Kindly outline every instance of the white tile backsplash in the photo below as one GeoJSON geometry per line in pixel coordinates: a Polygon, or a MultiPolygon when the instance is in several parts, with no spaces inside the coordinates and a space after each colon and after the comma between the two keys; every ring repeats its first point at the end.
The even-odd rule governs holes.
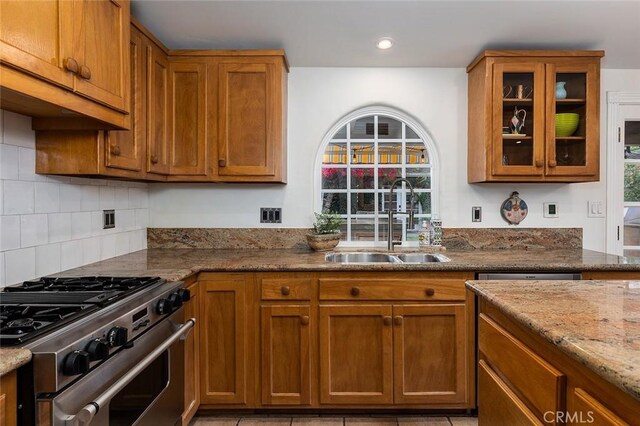
{"type": "Polygon", "coordinates": [[[49,244],[36,247],[36,275],[38,277],[55,273],[60,271],[61,261],[61,251],[59,242],[53,244],[49,244]]]}
{"type": "Polygon", "coordinates": [[[83,265],[82,240],[74,240],[61,243],[60,242],[61,262],[61,270],[63,271],[69,269],[75,268],[83,265]]]}
{"type": "Polygon", "coordinates": [[[31,118],[0,110],[0,287],[73,268],[119,255],[146,248],[146,228],[149,221],[147,184],[142,183],[71,177],[39,175],[35,173],[35,133],[31,129],[31,118]],[[105,208],[117,210],[116,229],[102,230],[102,212],[105,208]]]}
{"type": "Polygon", "coordinates": [[[81,211],[82,185],[71,184],[61,184],[59,189],[60,205],[60,212],[66,212],[81,211]]]}
{"type": "Polygon", "coordinates": [[[21,244],[20,231],[20,216],[15,215],[13,216],[0,216],[0,251],[16,249],[20,248],[21,244]]]}
{"type": "Polygon", "coordinates": [[[82,211],[89,211],[98,210],[100,207],[100,187],[92,185],[82,185],[81,208],[82,211]]]}
{"type": "Polygon", "coordinates": [[[19,148],[11,145],[1,144],[0,147],[0,179],[12,179],[17,180],[19,177],[19,148]]]}
{"type": "Polygon", "coordinates": [[[46,214],[34,214],[32,215],[24,215],[20,216],[20,224],[21,246],[23,248],[48,244],[48,219],[46,214]]]}
{"type": "Polygon", "coordinates": [[[71,213],[55,213],[48,215],[49,237],[49,242],[57,242],[66,241],[71,239],[71,213]]]}
{"type": "Polygon", "coordinates": [[[3,121],[3,134],[4,132],[3,143],[5,144],[18,146],[35,149],[35,133],[32,129],[31,118],[26,116],[7,111],[2,111],[4,116],[3,121]]]}
{"type": "Polygon", "coordinates": [[[60,193],[59,184],[53,183],[36,182],[34,185],[35,187],[35,213],[49,213],[58,212],[60,209],[60,193]]]}
{"type": "Polygon", "coordinates": [[[34,278],[36,276],[35,257],[36,247],[31,247],[17,250],[5,251],[5,266],[6,284],[13,284],[34,278]]]}
{"type": "Polygon", "coordinates": [[[34,193],[35,191],[33,182],[28,182],[13,180],[4,180],[3,183],[4,188],[3,192],[4,200],[4,207],[3,211],[5,215],[20,214],[30,214],[34,213],[35,209],[34,193]]]}
{"type": "Polygon", "coordinates": [[[71,239],[82,239],[91,236],[91,212],[76,212],[71,214],[71,239]]]}

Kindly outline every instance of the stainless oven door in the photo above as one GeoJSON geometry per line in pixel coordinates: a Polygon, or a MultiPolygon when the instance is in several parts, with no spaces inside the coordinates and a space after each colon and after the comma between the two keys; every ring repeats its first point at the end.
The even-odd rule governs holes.
{"type": "Polygon", "coordinates": [[[50,398],[39,398],[37,402],[37,414],[38,424],[63,425],[121,426],[135,425],[173,426],[180,420],[183,409],[184,369],[184,338],[193,326],[194,319],[183,321],[184,311],[181,307],[166,319],[156,324],[153,328],[133,341],[133,346],[123,349],[77,382],[50,398]]]}

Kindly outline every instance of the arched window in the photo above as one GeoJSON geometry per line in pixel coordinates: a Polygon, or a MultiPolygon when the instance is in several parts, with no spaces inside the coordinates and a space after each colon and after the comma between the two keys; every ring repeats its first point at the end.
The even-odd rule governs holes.
{"type": "MultiPolygon", "coordinates": [[[[397,185],[393,197],[390,197],[390,187],[396,178],[408,178],[414,189],[414,210],[416,228],[422,220],[432,217],[437,210],[436,172],[437,154],[432,140],[427,132],[411,117],[390,108],[370,107],[355,112],[342,119],[327,134],[318,154],[316,171],[316,211],[331,212],[341,215],[345,220],[341,238],[346,242],[382,242],[387,240],[388,218],[387,213],[390,205],[397,211],[407,211],[410,204],[410,191],[404,183],[397,185]]],[[[406,241],[415,238],[415,234],[408,231],[408,218],[404,215],[396,215],[393,226],[394,238],[406,241]]]]}

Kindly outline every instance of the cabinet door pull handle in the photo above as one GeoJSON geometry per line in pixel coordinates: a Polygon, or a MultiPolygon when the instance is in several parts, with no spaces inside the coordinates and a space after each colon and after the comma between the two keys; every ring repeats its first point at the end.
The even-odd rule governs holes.
{"type": "Polygon", "coordinates": [[[110,151],[112,155],[117,156],[118,156],[121,154],[121,150],[119,146],[118,145],[114,145],[113,147],[112,145],[110,151]]]}
{"type": "Polygon", "coordinates": [[[80,67],[79,73],[80,77],[86,80],[90,80],[91,78],[91,72],[89,68],[86,66],[84,65],[80,67]]]}
{"type": "Polygon", "coordinates": [[[549,163],[549,167],[553,167],[552,168],[557,166],[557,161],[555,160],[550,160],[549,163]]]}
{"type": "Polygon", "coordinates": [[[301,316],[300,319],[302,325],[308,325],[309,323],[309,316],[301,316]]]}
{"type": "Polygon", "coordinates": [[[427,288],[425,292],[425,293],[427,297],[431,297],[434,296],[435,292],[435,289],[431,288],[427,288]]]}
{"type": "Polygon", "coordinates": [[[543,167],[544,163],[542,160],[536,160],[535,165],[535,166],[539,168],[539,167],[543,167]]]}
{"type": "Polygon", "coordinates": [[[151,156],[150,160],[152,164],[157,164],[159,161],[158,156],[154,155],[152,156],[151,156]]]}
{"type": "Polygon", "coordinates": [[[285,296],[288,296],[290,293],[290,287],[288,286],[282,286],[281,289],[281,294],[285,296]]]}
{"type": "Polygon", "coordinates": [[[390,326],[392,323],[392,317],[390,316],[384,316],[383,319],[383,324],[386,326],[390,326]]]}
{"type": "Polygon", "coordinates": [[[401,316],[395,316],[394,319],[394,323],[397,327],[398,326],[402,325],[403,319],[403,317],[401,316]]]}
{"type": "Polygon", "coordinates": [[[218,161],[218,166],[221,167],[226,167],[226,160],[222,159],[218,161]]]}
{"type": "Polygon", "coordinates": [[[78,62],[73,58],[69,57],[64,60],[64,68],[68,71],[72,72],[73,74],[78,73],[79,69],[79,67],[78,62]]]}
{"type": "Polygon", "coordinates": [[[360,293],[360,289],[357,287],[352,287],[351,291],[351,295],[354,296],[354,297],[359,295],[360,293]]]}

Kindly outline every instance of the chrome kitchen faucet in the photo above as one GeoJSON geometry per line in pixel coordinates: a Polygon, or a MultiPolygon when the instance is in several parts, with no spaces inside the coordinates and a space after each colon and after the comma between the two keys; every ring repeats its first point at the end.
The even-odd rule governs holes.
{"type": "Polygon", "coordinates": [[[408,215],[409,224],[408,229],[412,229],[414,226],[414,190],[409,180],[405,178],[397,178],[392,184],[389,193],[388,227],[387,244],[389,251],[393,251],[395,245],[399,245],[403,241],[393,241],[393,222],[394,214],[403,214],[408,215]],[[404,181],[410,190],[410,206],[408,212],[400,212],[392,208],[394,190],[397,184],[404,181]]]}

